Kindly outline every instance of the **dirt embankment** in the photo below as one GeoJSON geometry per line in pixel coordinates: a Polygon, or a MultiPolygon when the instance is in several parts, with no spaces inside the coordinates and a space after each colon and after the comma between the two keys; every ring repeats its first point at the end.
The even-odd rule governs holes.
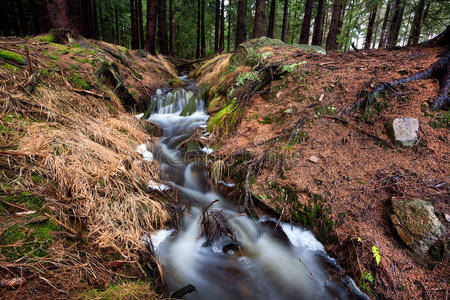
{"type": "Polygon", "coordinates": [[[63,32],[56,31],[50,34],[25,39],[13,38],[0,38],[0,266],[0,298],[66,298],[78,295],[82,297],[109,297],[118,293],[125,298],[131,295],[146,298],[154,296],[154,282],[135,281],[150,274],[147,266],[138,264],[143,249],[142,236],[165,223],[170,218],[162,202],[146,190],[149,180],[158,180],[157,162],[148,163],[135,151],[138,145],[147,142],[152,127],[132,115],[145,106],[150,96],[158,87],[178,80],[173,66],[162,57],[154,57],[142,51],[131,51],[122,47],[101,42],[72,37],[63,32]],[[120,282],[104,292],[90,289],[107,287],[110,282],[120,282]]]}
{"type": "Polygon", "coordinates": [[[276,44],[266,44],[239,50],[236,56],[226,54],[211,59],[194,73],[208,92],[210,113],[215,113],[207,126],[215,135],[210,147],[216,147],[215,158],[224,162],[227,167],[224,174],[237,183],[241,203],[251,210],[251,203],[260,204],[287,219],[310,227],[325,244],[328,250],[364,290],[373,296],[394,299],[424,298],[443,299],[448,295],[448,235],[439,241],[431,254],[445,253],[441,255],[418,257],[401,240],[392,225],[390,218],[392,197],[408,199],[419,198],[431,203],[440,221],[448,228],[450,190],[449,173],[450,168],[449,111],[429,111],[428,104],[438,95],[439,85],[437,80],[416,81],[402,86],[397,93],[386,93],[379,98],[377,103],[361,110],[352,110],[354,102],[364,97],[379,84],[414,74],[435,62],[442,48],[413,47],[396,50],[376,50],[345,53],[330,53],[325,55],[295,47],[276,44]],[[391,120],[400,117],[418,118],[420,126],[417,143],[411,148],[402,148],[393,144],[385,127],[391,120]],[[381,257],[379,265],[374,257],[377,248],[381,257]]]}

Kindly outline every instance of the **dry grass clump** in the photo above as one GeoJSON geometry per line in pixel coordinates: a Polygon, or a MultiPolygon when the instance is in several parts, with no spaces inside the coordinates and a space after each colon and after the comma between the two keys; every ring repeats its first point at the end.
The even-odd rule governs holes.
{"type": "Polygon", "coordinates": [[[70,211],[85,222],[83,226],[88,229],[86,238],[102,248],[112,248],[128,260],[137,260],[136,250],[144,249],[141,239],[143,235],[163,225],[168,220],[168,215],[161,203],[152,199],[144,193],[149,180],[157,178],[155,163],[144,162],[135,150],[138,145],[145,142],[147,135],[133,116],[117,111],[113,114],[109,112],[107,100],[88,96],[82,96],[67,90],[57,91],[41,86],[34,95],[14,94],[0,92],[1,97],[2,125],[7,120],[10,133],[1,136],[2,145],[9,145],[12,150],[3,151],[2,165],[9,164],[11,169],[20,173],[18,182],[25,187],[32,188],[35,184],[30,178],[31,174],[39,174],[53,185],[53,196],[65,205],[66,210],[61,211],[60,219],[70,225],[70,218],[66,213],[70,211]]]}
{"type": "Polygon", "coordinates": [[[199,77],[199,84],[206,83],[210,85],[218,81],[219,77],[226,71],[230,64],[230,59],[233,54],[222,54],[211,59],[204,63],[200,69],[196,73],[199,77]]]}

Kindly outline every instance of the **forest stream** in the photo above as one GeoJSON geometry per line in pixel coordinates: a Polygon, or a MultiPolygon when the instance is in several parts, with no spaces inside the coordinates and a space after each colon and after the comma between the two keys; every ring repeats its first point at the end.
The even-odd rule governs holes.
{"type": "Polygon", "coordinates": [[[148,119],[158,124],[163,131],[163,136],[151,146],[141,145],[138,150],[147,160],[157,159],[161,165],[162,177],[168,185],[150,184],[150,188],[164,190],[171,188],[179,190],[184,207],[184,216],[179,232],[174,229],[160,230],[147,239],[162,266],[164,276],[171,290],[176,291],[189,284],[195,286],[195,291],[185,296],[186,299],[364,299],[368,297],[361,293],[351,278],[345,275],[335,261],[327,255],[322,244],[317,240],[311,232],[298,226],[282,222],[277,225],[277,220],[270,216],[263,216],[256,220],[239,212],[237,207],[214,190],[208,180],[208,169],[203,165],[205,153],[210,153],[212,149],[204,148],[200,150],[188,152],[179,147],[180,143],[190,137],[195,130],[201,130],[205,139],[211,137],[206,128],[206,122],[209,117],[204,110],[204,102],[196,84],[185,76],[180,76],[185,85],[177,89],[159,89],[153,97],[153,111],[148,119]],[[211,222],[221,223],[222,218],[229,230],[223,228],[222,234],[207,232],[211,222]]]}

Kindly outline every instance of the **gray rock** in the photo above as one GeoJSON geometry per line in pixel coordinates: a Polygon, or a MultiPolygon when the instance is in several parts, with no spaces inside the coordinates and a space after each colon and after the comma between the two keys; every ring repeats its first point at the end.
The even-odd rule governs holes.
{"type": "Polygon", "coordinates": [[[417,140],[417,133],[419,129],[419,121],[415,118],[406,117],[408,118],[397,118],[393,120],[391,126],[390,130],[393,140],[399,144],[404,147],[410,147],[414,145],[417,140]]]}
{"type": "Polygon", "coordinates": [[[434,209],[432,205],[424,200],[416,199],[412,199],[404,200],[393,197],[392,200],[392,213],[390,217],[394,227],[402,240],[416,253],[420,255],[426,255],[430,247],[445,233],[446,229],[444,225],[440,222],[434,213],[434,209]]]}

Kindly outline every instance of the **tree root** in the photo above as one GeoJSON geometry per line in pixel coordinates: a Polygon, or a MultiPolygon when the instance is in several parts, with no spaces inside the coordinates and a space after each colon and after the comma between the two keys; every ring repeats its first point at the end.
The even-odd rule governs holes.
{"type": "Polygon", "coordinates": [[[390,90],[394,92],[399,93],[395,86],[408,83],[417,80],[436,78],[439,80],[439,93],[437,98],[430,104],[430,109],[435,110],[440,109],[444,109],[450,106],[450,100],[448,96],[448,93],[450,85],[450,66],[449,64],[450,52],[448,52],[440,59],[434,63],[428,68],[419,72],[414,75],[388,83],[384,83],[376,88],[369,96],[355,102],[354,107],[356,108],[374,104],[377,100],[378,95],[379,95],[386,90],[390,90]]]}

